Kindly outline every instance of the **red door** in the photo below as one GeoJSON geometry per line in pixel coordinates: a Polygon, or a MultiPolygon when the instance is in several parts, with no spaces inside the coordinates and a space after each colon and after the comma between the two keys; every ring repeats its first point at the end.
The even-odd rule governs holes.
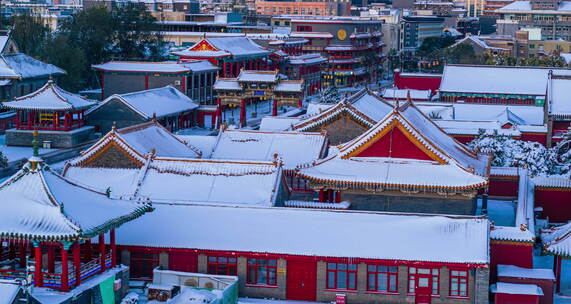
{"type": "Polygon", "coordinates": [[[430,304],[431,302],[431,294],[432,290],[431,285],[431,277],[428,275],[418,274],[417,280],[415,288],[415,304],[430,304]]]}
{"type": "Polygon", "coordinates": [[[309,262],[291,261],[287,260],[287,282],[286,297],[288,300],[292,300],[315,301],[316,299],[317,262],[309,262]]]}

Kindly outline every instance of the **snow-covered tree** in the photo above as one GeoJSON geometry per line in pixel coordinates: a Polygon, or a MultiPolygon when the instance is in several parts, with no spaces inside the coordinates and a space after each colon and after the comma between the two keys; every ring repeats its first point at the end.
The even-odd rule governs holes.
{"type": "Polygon", "coordinates": [[[341,99],[342,98],[336,86],[330,86],[321,91],[320,102],[322,103],[333,104],[338,103],[341,99]]]}
{"type": "Polygon", "coordinates": [[[562,136],[562,140],[559,142],[552,148],[557,159],[558,165],[558,174],[567,174],[571,173],[571,126],[562,136]]]}
{"type": "Polygon", "coordinates": [[[556,154],[551,150],[536,142],[531,142],[512,139],[509,136],[498,134],[496,130],[493,134],[487,134],[482,130],[479,136],[470,143],[470,147],[493,155],[492,166],[517,167],[527,168],[532,176],[548,174],[554,174],[558,165],[556,154]]]}

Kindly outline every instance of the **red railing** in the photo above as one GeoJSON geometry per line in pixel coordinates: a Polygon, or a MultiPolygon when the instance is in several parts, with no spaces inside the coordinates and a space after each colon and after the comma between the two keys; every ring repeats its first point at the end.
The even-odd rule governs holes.
{"type": "Polygon", "coordinates": [[[22,130],[43,130],[64,131],[68,131],[70,130],[79,128],[83,126],[85,124],[81,121],[75,121],[69,125],[61,124],[45,123],[47,124],[34,123],[30,125],[25,122],[18,123],[17,121],[16,125],[16,128],[22,130]]]}
{"type": "MultiPolygon", "coordinates": [[[[92,277],[99,273],[101,269],[101,259],[97,257],[88,262],[81,265],[80,270],[81,280],[83,281],[92,277]]],[[[62,273],[42,273],[43,282],[43,286],[58,289],[62,289],[62,273]]],[[[26,279],[26,271],[6,270],[0,269],[0,279],[19,279],[23,280],[26,279]]],[[[71,265],[68,271],[68,286],[69,288],[77,286],[75,273],[76,269],[74,265],[71,265]]],[[[105,269],[110,268],[112,263],[112,253],[105,254],[105,269]]]]}

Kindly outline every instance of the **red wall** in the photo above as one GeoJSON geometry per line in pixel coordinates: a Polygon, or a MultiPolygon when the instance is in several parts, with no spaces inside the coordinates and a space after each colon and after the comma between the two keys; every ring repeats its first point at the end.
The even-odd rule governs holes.
{"type": "Polygon", "coordinates": [[[404,89],[427,90],[431,90],[433,94],[439,89],[442,75],[440,74],[436,74],[432,77],[428,76],[421,76],[423,77],[415,76],[401,76],[401,72],[394,72],[394,86],[399,89],[404,89]]]}
{"type": "Polygon", "coordinates": [[[405,135],[401,130],[395,127],[386,134],[357,155],[360,157],[387,157],[411,159],[432,160],[426,153],[419,148],[408,138],[405,135]]]}
{"type": "Polygon", "coordinates": [[[457,135],[456,135],[452,135],[452,137],[456,139],[458,141],[464,144],[467,144],[471,142],[476,136],[457,135]]]}
{"type": "Polygon", "coordinates": [[[545,146],[547,143],[547,135],[545,132],[544,134],[540,133],[522,133],[520,139],[524,141],[528,141],[537,142],[545,146]]]}
{"type": "Polygon", "coordinates": [[[534,304],[539,303],[539,297],[534,295],[525,295],[503,294],[495,294],[495,304],[534,304]]]}
{"type": "Polygon", "coordinates": [[[565,223],[571,219],[571,189],[562,189],[542,188],[536,187],[535,192],[535,207],[543,207],[542,217],[549,217],[549,222],[560,223],[565,223]]]}
{"type": "Polygon", "coordinates": [[[497,265],[502,264],[509,265],[513,265],[526,268],[533,268],[533,246],[525,243],[512,243],[504,242],[500,243],[496,241],[490,241],[490,282],[496,282],[497,270],[497,265]]]}
{"type": "Polygon", "coordinates": [[[511,197],[517,197],[518,193],[519,179],[520,178],[510,179],[499,177],[490,176],[488,192],[488,196],[511,197]]]}
{"type": "Polygon", "coordinates": [[[525,278],[503,277],[498,277],[498,281],[501,282],[519,284],[533,284],[539,286],[543,290],[544,296],[539,296],[539,304],[553,304],[554,284],[554,280],[537,279],[525,278]]]}

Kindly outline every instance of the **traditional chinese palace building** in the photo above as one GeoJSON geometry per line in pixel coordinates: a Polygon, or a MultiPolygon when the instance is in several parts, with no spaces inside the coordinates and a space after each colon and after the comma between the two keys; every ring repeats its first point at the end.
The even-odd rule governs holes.
{"type": "Polygon", "coordinates": [[[303,46],[304,52],[320,52],[327,58],[326,79],[323,84],[341,87],[348,87],[360,83],[375,81],[382,71],[382,62],[384,57],[382,50],[384,44],[381,40],[382,35],[381,31],[382,21],[372,20],[361,20],[357,18],[329,17],[330,18],[295,19],[291,20],[291,37],[307,39],[311,42],[303,46]]]}
{"type": "Polygon", "coordinates": [[[223,107],[240,107],[240,126],[246,126],[246,104],[255,104],[263,100],[270,100],[272,105],[272,115],[277,116],[278,107],[287,106],[301,107],[302,103],[304,88],[303,80],[281,80],[277,71],[241,70],[239,75],[235,78],[218,78],[215,83],[214,88],[217,94],[218,102],[217,116],[221,117],[223,107]]]}
{"type": "Polygon", "coordinates": [[[164,126],[173,132],[183,128],[189,128],[196,125],[196,111],[199,107],[199,104],[195,102],[176,88],[169,85],[164,87],[123,94],[116,94],[109,97],[105,100],[89,110],[86,114],[87,121],[90,125],[95,126],[97,131],[106,133],[111,130],[113,125],[119,128],[127,127],[156,119],[164,126]]]}
{"type": "Polygon", "coordinates": [[[527,105],[540,107],[545,111],[544,117],[548,128],[547,145],[550,146],[561,139],[561,135],[568,129],[570,120],[568,117],[570,112],[568,99],[571,80],[571,70],[539,67],[472,66],[466,65],[447,65],[444,69],[439,90],[440,101],[455,102],[461,101],[467,103],[492,104],[527,105]],[[475,81],[465,81],[469,77],[475,81]]]}
{"type": "Polygon", "coordinates": [[[122,61],[113,61],[93,66],[94,69],[100,73],[101,81],[101,101],[115,94],[123,94],[152,89],[160,88],[169,85],[177,89],[182,92],[193,100],[202,104],[213,104],[213,86],[216,75],[219,69],[207,60],[185,60],[185,62],[144,62],[122,61]]]}
{"type": "Polygon", "coordinates": [[[248,37],[210,37],[204,38],[191,47],[183,51],[173,52],[173,54],[179,57],[182,62],[192,59],[207,60],[220,69],[218,73],[219,77],[237,77],[242,69],[253,70],[266,70],[269,66],[268,55],[272,52],[263,48],[248,37]]]}
{"type": "Polygon", "coordinates": [[[93,126],[86,126],[85,121],[85,112],[91,107],[95,105],[95,102],[63,90],[50,80],[43,87],[32,93],[17,98],[12,101],[2,103],[3,107],[17,112],[15,127],[6,131],[6,145],[23,146],[30,145],[32,141],[32,133],[36,130],[40,130],[40,140],[50,142],[51,147],[59,148],[76,146],[92,138],[94,130],[93,126]]]}
{"type": "MultiPolygon", "coordinates": [[[[95,191],[106,193],[112,199],[152,202],[155,210],[137,221],[153,216],[149,221],[137,222],[118,231],[117,241],[122,263],[129,266],[131,278],[150,279],[154,268],[215,274],[236,275],[240,278],[239,289],[241,296],[313,301],[332,301],[338,293],[346,293],[348,302],[397,303],[430,297],[443,303],[453,298],[460,303],[487,303],[489,262],[488,233],[489,221],[483,216],[447,216],[330,210],[346,204],[321,202],[289,200],[291,188],[285,171],[318,163],[325,155],[327,141],[325,135],[317,133],[222,130],[209,146],[200,141],[201,154],[195,152],[196,146],[183,142],[182,138],[198,142],[195,136],[174,137],[157,124],[146,124],[112,131],[80,156],[67,164],[63,173],[66,179],[95,191]],[[389,247],[365,240],[380,236],[393,245],[389,247]],[[260,233],[251,234],[252,228],[260,233]]],[[[414,196],[414,193],[400,192],[402,196],[414,196]]]]}
{"type": "Polygon", "coordinates": [[[338,202],[350,200],[352,209],[463,214],[474,214],[476,210],[476,198],[487,190],[491,157],[486,154],[479,153],[458,142],[433,122],[409,100],[400,104],[396,103],[392,111],[372,127],[349,142],[337,146],[338,152],[324,159],[298,168],[298,177],[307,180],[311,188],[319,192],[319,201],[338,202]],[[409,173],[415,171],[414,176],[409,173]]]}
{"type": "MultiPolygon", "coordinates": [[[[1,279],[27,279],[27,262],[34,266],[31,276],[33,285],[40,288],[44,287],[65,292],[80,287],[93,276],[115,270],[118,260],[115,229],[151,210],[150,204],[112,199],[103,192],[96,192],[72,183],[53,171],[35,155],[21,170],[0,185],[0,208],[3,219],[0,224],[0,237],[3,243],[0,248],[3,266],[0,272],[1,279]],[[91,246],[90,240],[98,238],[98,247],[91,246]],[[105,233],[109,236],[109,244],[105,239],[105,233]]],[[[34,151],[37,156],[37,145],[34,151]]]]}

